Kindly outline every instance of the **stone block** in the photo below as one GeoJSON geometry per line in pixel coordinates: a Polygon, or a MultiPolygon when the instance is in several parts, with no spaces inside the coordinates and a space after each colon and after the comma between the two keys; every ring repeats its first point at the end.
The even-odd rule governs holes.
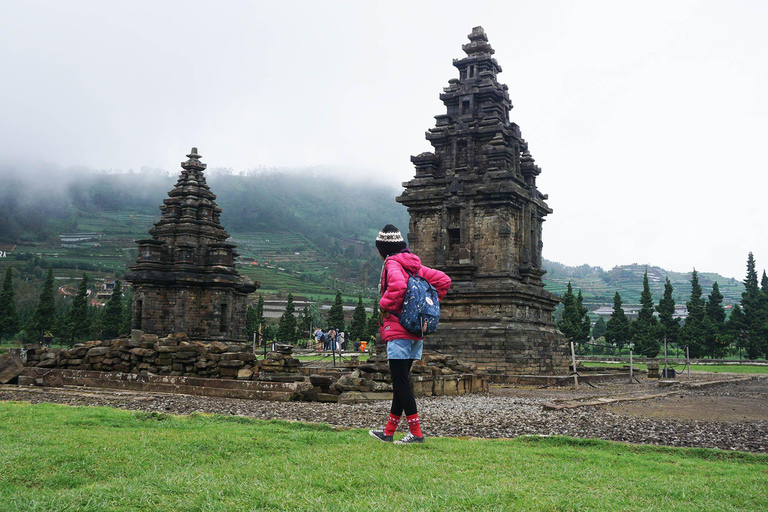
{"type": "Polygon", "coordinates": [[[150,344],[153,346],[157,344],[158,340],[159,340],[158,335],[154,334],[149,334],[145,333],[139,338],[143,345],[145,343],[150,344]]]}
{"type": "Polygon", "coordinates": [[[220,354],[228,351],[229,349],[226,343],[216,341],[209,344],[207,348],[208,352],[215,354],[220,354]]]}
{"type": "Polygon", "coordinates": [[[219,367],[222,368],[239,368],[244,366],[245,364],[246,363],[240,360],[223,360],[219,362],[219,367]]]}
{"type": "Polygon", "coordinates": [[[341,394],[338,398],[338,403],[343,404],[350,404],[366,403],[384,400],[392,400],[392,393],[388,393],[360,392],[350,391],[341,394]]]}
{"type": "Polygon", "coordinates": [[[0,356],[0,384],[6,384],[17,378],[21,373],[24,367],[23,362],[19,356],[15,354],[8,353],[0,356]]]}
{"type": "Polygon", "coordinates": [[[34,386],[37,384],[37,380],[35,377],[29,376],[19,375],[18,378],[18,385],[23,386],[34,386]]]}
{"type": "Polygon", "coordinates": [[[144,358],[153,357],[156,353],[157,352],[153,349],[145,348],[135,348],[130,350],[131,354],[141,357],[146,357],[144,358]]]}
{"type": "Polygon", "coordinates": [[[82,358],[87,355],[88,349],[83,346],[77,347],[67,350],[66,353],[67,357],[73,359],[78,358],[82,358]]]}
{"type": "Polygon", "coordinates": [[[254,373],[252,369],[248,368],[243,368],[238,371],[237,375],[237,379],[240,380],[251,380],[253,376],[254,373]]]}
{"type": "Polygon", "coordinates": [[[371,381],[367,383],[371,391],[378,392],[386,391],[391,393],[393,390],[392,384],[390,383],[378,381],[371,381]]]}
{"type": "Polygon", "coordinates": [[[110,349],[109,347],[96,347],[89,349],[86,354],[88,357],[103,356],[109,353],[110,349]]]}
{"type": "MultiPolygon", "coordinates": [[[[244,352],[238,352],[239,358],[240,360],[248,362],[255,361],[256,357],[252,352],[248,351],[244,352]]],[[[296,366],[298,366],[298,360],[296,360],[297,364],[296,366]]],[[[287,360],[286,363],[287,365],[287,360]]]]}
{"type": "Polygon", "coordinates": [[[236,378],[238,373],[238,369],[236,368],[220,368],[219,373],[222,378],[236,378]]]}
{"type": "Polygon", "coordinates": [[[337,379],[335,377],[328,375],[310,375],[309,379],[311,384],[318,387],[328,387],[332,385],[337,379]]]}

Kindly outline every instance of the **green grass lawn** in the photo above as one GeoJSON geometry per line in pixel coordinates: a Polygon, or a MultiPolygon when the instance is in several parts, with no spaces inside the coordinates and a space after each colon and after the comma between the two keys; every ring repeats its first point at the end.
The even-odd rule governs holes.
{"type": "Polygon", "coordinates": [[[429,439],[425,445],[397,446],[377,442],[361,430],[334,431],[328,426],[203,415],[177,417],[104,408],[74,408],[48,404],[0,403],[0,510],[374,510],[703,510],[768,510],[768,456],[710,450],[635,446],[608,442],[562,438],[518,438],[513,440],[429,439]]]}
{"type": "MultiPolygon", "coordinates": [[[[736,373],[759,374],[768,374],[768,365],[724,365],[694,364],[690,366],[691,371],[697,371],[719,373],[736,373]]],[[[587,367],[602,367],[621,368],[628,365],[628,363],[616,363],[588,362],[584,361],[583,365],[587,367]]],[[[677,371],[681,371],[684,365],[677,364],[669,365],[677,371]]],[[[634,366],[639,369],[648,369],[644,363],[635,363],[634,366]]],[[[663,368],[663,361],[660,361],[660,367],[663,368]]]]}

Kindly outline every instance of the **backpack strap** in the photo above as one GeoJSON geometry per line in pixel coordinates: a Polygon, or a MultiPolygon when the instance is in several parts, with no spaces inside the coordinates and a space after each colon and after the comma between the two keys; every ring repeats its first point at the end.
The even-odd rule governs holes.
{"type": "MultiPolygon", "coordinates": [[[[384,285],[382,291],[382,296],[386,292],[388,276],[387,271],[386,264],[386,260],[383,267],[384,275],[384,285]]],[[[415,277],[418,273],[412,273],[407,270],[402,264],[398,263],[401,267],[405,274],[410,277],[415,277]]],[[[399,319],[401,317],[397,313],[390,311],[389,314],[394,316],[399,319]]]]}

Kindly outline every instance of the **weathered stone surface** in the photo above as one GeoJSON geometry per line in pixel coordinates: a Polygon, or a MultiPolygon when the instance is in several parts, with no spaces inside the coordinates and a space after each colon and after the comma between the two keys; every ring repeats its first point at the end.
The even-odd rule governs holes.
{"type": "Polygon", "coordinates": [[[343,404],[353,404],[364,403],[383,400],[392,400],[392,393],[388,393],[384,392],[380,393],[368,392],[362,392],[350,391],[341,394],[338,398],[338,403],[343,404]]]}
{"type": "Polygon", "coordinates": [[[153,334],[186,333],[183,338],[213,340],[245,340],[246,297],[258,287],[248,279],[238,274],[235,268],[235,245],[227,242],[229,236],[220,223],[221,210],[217,204],[204,175],[206,165],[201,162],[197,149],[193,148],[186,161],[181,164],[183,169],[175,186],[161,207],[161,218],[149,232],[151,238],[138,241],[138,258],[125,279],[132,283],[134,292],[132,307],[133,327],[153,334]]]}
{"type": "Polygon", "coordinates": [[[240,380],[249,380],[253,377],[254,373],[252,369],[248,368],[243,368],[238,371],[237,375],[237,379],[240,380]]]}
{"type": "Polygon", "coordinates": [[[239,368],[244,366],[245,362],[241,360],[223,360],[219,362],[219,367],[222,368],[239,368]]]}
{"type": "Polygon", "coordinates": [[[391,372],[387,364],[376,364],[364,363],[359,365],[359,370],[365,372],[374,373],[387,374],[391,372]]]}
{"type": "Polygon", "coordinates": [[[96,347],[89,349],[86,355],[89,357],[93,357],[106,355],[110,351],[110,347],[96,347]]]}
{"type": "Polygon", "coordinates": [[[315,374],[310,376],[310,382],[313,386],[322,387],[329,387],[336,379],[335,377],[328,375],[319,375],[315,374]]]}
{"type": "Polygon", "coordinates": [[[0,355],[0,384],[6,384],[17,378],[21,373],[24,367],[24,364],[21,358],[15,354],[8,353],[6,354],[0,355]]]}
{"type": "Polygon", "coordinates": [[[209,344],[208,349],[209,353],[220,354],[228,351],[228,345],[225,343],[216,341],[209,344]]]}

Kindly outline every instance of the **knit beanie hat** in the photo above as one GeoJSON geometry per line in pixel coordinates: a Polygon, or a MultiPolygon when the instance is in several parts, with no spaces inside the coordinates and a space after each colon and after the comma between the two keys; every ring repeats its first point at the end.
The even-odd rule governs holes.
{"type": "Polygon", "coordinates": [[[375,245],[379,252],[384,258],[400,252],[407,247],[402,235],[398,228],[388,223],[379,233],[376,239],[375,245]]]}

